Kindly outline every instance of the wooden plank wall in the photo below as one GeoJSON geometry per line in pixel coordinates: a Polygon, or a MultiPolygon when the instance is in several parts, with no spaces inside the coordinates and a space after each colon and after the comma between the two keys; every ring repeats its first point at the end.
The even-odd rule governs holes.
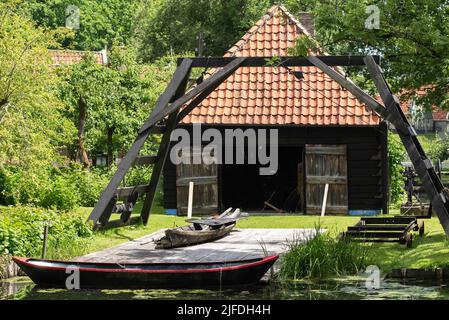
{"type": "Polygon", "coordinates": [[[325,185],[329,183],[329,191],[327,197],[326,213],[348,215],[347,162],[347,148],[345,144],[336,145],[322,144],[307,144],[305,148],[305,164],[306,172],[305,176],[306,186],[306,214],[316,214],[321,213],[324,193],[325,193],[325,185]]]}
{"type": "Polygon", "coordinates": [[[214,163],[210,164],[193,164],[202,161],[202,157],[201,150],[196,149],[187,154],[183,154],[181,158],[187,161],[176,166],[177,174],[176,178],[177,192],[177,211],[178,215],[187,215],[188,207],[189,183],[194,182],[193,195],[193,211],[197,213],[208,214],[213,214],[218,213],[218,183],[217,174],[218,176],[217,164],[214,163]]]}
{"type": "MultiPolygon", "coordinates": [[[[386,169],[388,171],[386,152],[386,126],[337,127],[316,127],[310,126],[306,127],[290,126],[277,127],[279,129],[279,145],[292,145],[303,146],[307,144],[346,144],[348,161],[348,205],[350,210],[379,209],[386,209],[388,186],[386,169]]],[[[165,208],[176,208],[176,168],[171,164],[166,164],[164,172],[164,198],[165,208]]],[[[226,128],[237,128],[229,126],[214,126],[222,131],[226,128]]],[[[264,128],[277,128],[273,126],[264,126],[264,128]]],[[[239,126],[244,129],[252,126],[239,126]]],[[[208,128],[203,125],[203,129],[208,128]]]]}

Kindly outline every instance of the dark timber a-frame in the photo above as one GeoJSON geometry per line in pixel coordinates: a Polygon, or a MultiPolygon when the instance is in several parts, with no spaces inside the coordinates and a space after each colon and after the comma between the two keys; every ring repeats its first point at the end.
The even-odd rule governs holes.
{"type": "Polygon", "coordinates": [[[430,161],[427,157],[418,140],[415,131],[402,112],[398,99],[394,96],[385,80],[379,65],[381,59],[377,56],[313,56],[309,57],[278,57],[274,60],[270,57],[183,58],[178,60],[178,67],[168,87],[158,100],[153,111],[148,119],[139,131],[135,141],[126,155],[121,161],[115,174],[104,191],[89,218],[98,227],[118,226],[132,222],[140,221],[147,224],[157,186],[168,152],[171,134],[181,120],[235,71],[240,67],[250,67],[273,66],[273,60],[277,66],[287,67],[306,66],[316,66],[350,92],[357,98],[384,119],[392,123],[395,127],[419,176],[445,231],[449,236],[449,198],[430,161]],[[343,66],[363,66],[366,65],[379,92],[384,105],[381,104],[332,67],[343,66]],[[128,171],[133,166],[145,165],[154,164],[151,179],[148,185],[125,187],[119,187],[128,171]],[[140,151],[149,135],[163,133],[162,139],[157,156],[148,155],[139,156],[140,151]],[[217,68],[216,72],[203,81],[198,78],[197,85],[187,92],[185,92],[192,68],[217,68]],[[140,218],[130,218],[132,205],[136,202],[138,195],[146,195],[140,218]],[[122,213],[121,220],[110,222],[110,216],[114,213],[122,213]],[[123,198],[125,203],[131,203],[131,206],[116,205],[117,198],[123,198]]]}

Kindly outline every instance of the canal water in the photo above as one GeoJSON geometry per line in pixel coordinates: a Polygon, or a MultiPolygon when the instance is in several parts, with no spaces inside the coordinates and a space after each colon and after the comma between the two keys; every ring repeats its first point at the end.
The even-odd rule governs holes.
{"type": "Polygon", "coordinates": [[[443,283],[421,282],[411,282],[403,283],[391,280],[382,280],[378,289],[367,289],[364,280],[359,278],[345,278],[337,280],[329,280],[317,282],[290,282],[263,284],[238,289],[216,290],[76,290],[72,291],[59,289],[48,289],[38,288],[26,277],[19,277],[6,281],[0,282],[0,299],[10,299],[19,300],[23,299],[34,300],[89,299],[87,300],[106,299],[134,300],[139,299],[191,299],[196,300],[259,299],[296,299],[300,300],[341,299],[351,299],[355,300],[364,299],[449,299],[449,286],[443,283]]]}

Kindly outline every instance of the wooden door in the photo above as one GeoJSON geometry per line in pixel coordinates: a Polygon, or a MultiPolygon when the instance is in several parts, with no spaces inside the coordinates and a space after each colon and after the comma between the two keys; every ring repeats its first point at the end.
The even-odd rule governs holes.
{"type": "Polygon", "coordinates": [[[305,196],[306,202],[306,214],[313,214],[321,213],[322,204],[324,195],[325,185],[329,184],[328,196],[327,198],[326,213],[335,214],[348,214],[347,159],[346,145],[306,145],[305,152],[305,168],[306,172],[305,176],[306,184],[305,196]]]}
{"type": "Polygon", "coordinates": [[[183,161],[182,164],[177,165],[177,177],[176,181],[177,191],[177,209],[178,215],[187,215],[189,184],[190,181],[194,182],[193,203],[192,215],[199,214],[210,214],[217,213],[218,209],[218,171],[216,163],[210,164],[204,164],[201,160],[201,150],[193,150],[193,154],[182,154],[183,161]],[[186,164],[185,159],[190,157],[190,164],[186,164]],[[195,159],[201,162],[201,164],[193,164],[195,159]]]}

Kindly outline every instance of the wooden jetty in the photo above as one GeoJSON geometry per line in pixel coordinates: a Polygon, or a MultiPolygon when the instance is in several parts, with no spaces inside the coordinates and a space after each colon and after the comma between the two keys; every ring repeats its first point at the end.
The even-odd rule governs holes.
{"type": "MultiPolygon", "coordinates": [[[[254,258],[265,256],[264,250],[271,254],[281,254],[286,251],[288,242],[295,240],[300,241],[305,241],[313,237],[316,233],[316,229],[236,229],[229,235],[216,241],[193,246],[169,249],[156,249],[153,240],[160,237],[164,234],[165,228],[154,233],[135,240],[124,243],[114,247],[80,257],[75,260],[79,261],[102,262],[140,263],[149,262],[192,262],[225,261],[254,258]]],[[[321,233],[326,230],[320,230],[321,233]]]]}

